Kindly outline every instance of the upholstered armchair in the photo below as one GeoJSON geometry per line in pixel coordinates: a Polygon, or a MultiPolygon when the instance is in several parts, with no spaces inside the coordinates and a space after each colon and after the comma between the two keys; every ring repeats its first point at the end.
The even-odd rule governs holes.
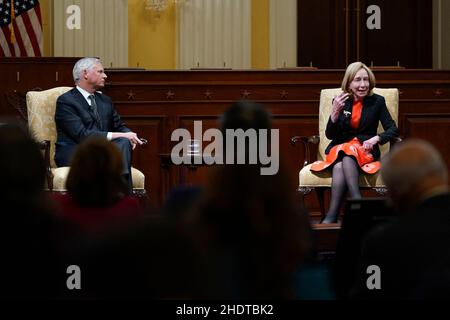
{"type": "MultiPolygon", "coordinates": [[[[56,101],[58,97],[71,89],[71,87],[56,87],[43,91],[29,91],[26,95],[26,100],[28,119],[28,124],[30,131],[34,137],[41,145],[44,150],[44,155],[47,166],[47,186],[48,190],[58,192],[66,192],[66,180],[71,167],[57,167],[54,160],[56,136],[56,127],[54,119],[56,105],[56,101]]],[[[144,187],[145,177],[142,172],[132,167],[133,194],[140,196],[146,196],[146,192],[144,187]]]]}
{"type": "MultiPolygon", "coordinates": [[[[332,89],[325,89],[321,90],[319,111],[319,135],[309,136],[296,136],[291,138],[292,146],[300,141],[303,147],[304,155],[303,165],[299,173],[299,185],[298,190],[303,200],[305,196],[315,190],[317,195],[322,216],[325,214],[324,195],[325,190],[331,188],[331,183],[332,179],[330,171],[313,172],[309,170],[313,161],[325,159],[325,150],[330,141],[325,134],[326,126],[331,112],[332,102],[333,98],[341,92],[341,88],[334,88],[332,89]],[[311,147],[313,144],[318,145],[317,159],[313,159],[311,153],[311,147]]],[[[384,97],[386,102],[387,107],[394,121],[398,124],[398,106],[399,96],[398,89],[390,89],[374,88],[373,92],[384,97]]],[[[383,195],[387,192],[387,188],[383,182],[379,173],[372,175],[363,173],[360,176],[359,184],[361,189],[373,189],[379,194],[383,195]]],[[[388,152],[391,145],[401,139],[397,138],[395,140],[380,146],[381,158],[388,152]]],[[[381,122],[378,127],[378,132],[383,132],[381,122]]]]}

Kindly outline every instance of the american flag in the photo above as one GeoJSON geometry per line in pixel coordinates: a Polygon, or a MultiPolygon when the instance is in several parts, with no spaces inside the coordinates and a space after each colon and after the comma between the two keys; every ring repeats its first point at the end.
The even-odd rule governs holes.
{"type": "Polygon", "coordinates": [[[0,57],[4,56],[11,57],[42,56],[43,50],[43,42],[42,23],[39,0],[0,0],[0,57]]]}

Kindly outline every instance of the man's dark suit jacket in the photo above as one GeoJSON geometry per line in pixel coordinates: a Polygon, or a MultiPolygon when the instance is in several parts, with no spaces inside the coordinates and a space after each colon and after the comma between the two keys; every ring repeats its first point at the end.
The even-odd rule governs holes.
{"type": "Polygon", "coordinates": [[[128,132],[130,131],[121,120],[110,98],[98,92],[95,93],[95,98],[101,123],[99,124],[91,107],[77,88],[75,87],[58,98],[56,105],[55,118],[57,133],[57,139],[55,147],[55,161],[58,166],[69,166],[71,158],[76,146],[82,141],[88,137],[97,136],[106,137],[108,132],[128,132]]]}
{"type": "MultiPolygon", "coordinates": [[[[325,133],[328,139],[332,140],[324,152],[328,154],[332,147],[349,141],[356,137],[361,143],[377,135],[377,128],[380,121],[385,131],[379,135],[380,139],[379,144],[383,144],[398,136],[399,131],[388,110],[383,96],[375,94],[364,97],[362,112],[359,126],[356,130],[350,127],[351,114],[353,106],[353,98],[347,99],[344,106],[339,115],[338,120],[334,123],[329,119],[325,133]]],[[[380,156],[380,150],[377,143],[371,152],[375,160],[378,160],[380,156]]]]}
{"type": "Polygon", "coordinates": [[[412,212],[402,212],[399,220],[386,227],[374,231],[368,235],[366,240],[363,244],[359,273],[356,278],[356,284],[352,295],[354,298],[397,299],[450,298],[450,193],[445,193],[428,198],[424,201],[412,212]],[[366,273],[368,265],[376,265],[380,267],[381,273],[381,289],[367,290],[366,281],[370,275],[366,273]]]}

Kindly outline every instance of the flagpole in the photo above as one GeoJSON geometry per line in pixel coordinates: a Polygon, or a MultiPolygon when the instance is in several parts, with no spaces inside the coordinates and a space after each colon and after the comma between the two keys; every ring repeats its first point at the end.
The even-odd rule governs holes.
{"type": "Polygon", "coordinates": [[[15,0],[11,0],[11,35],[10,40],[11,44],[14,44],[15,39],[14,32],[13,20],[15,19],[14,1],[15,0]]]}

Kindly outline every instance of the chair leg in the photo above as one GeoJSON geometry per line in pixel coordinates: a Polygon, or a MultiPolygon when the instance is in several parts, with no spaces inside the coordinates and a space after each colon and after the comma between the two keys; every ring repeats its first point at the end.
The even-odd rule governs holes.
{"type": "Polygon", "coordinates": [[[54,176],[50,168],[47,168],[46,173],[47,186],[48,190],[52,191],[53,189],[53,180],[54,176]]]}
{"type": "Polygon", "coordinates": [[[315,188],[309,187],[298,187],[297,191],[301,194],[300,201],[304,208],[305,206],[305,196],[309,194],[315,188]]]}
{"type": "Polygon", "coordinates": [[[324,188],[315,188],[316,193],[320,209],[320,211],[322,219],[326,218],[325,217],[325,212],[324,195],[324,188]]]}
{"type": "Polygon", "coordinates": [[[310,193],[311,193],[312,189],[313,190],[315,189],[312,187],[298,187],[297,191],[301,193],[303,196],[303,197],[310,193]]]}
{"type": "Polygon", "coordinates": [[[148,211],[148,210],[150,207],[150,199],[145,189],[133,189],[133,195],[137,197],[144,211],[148,211]]]}

